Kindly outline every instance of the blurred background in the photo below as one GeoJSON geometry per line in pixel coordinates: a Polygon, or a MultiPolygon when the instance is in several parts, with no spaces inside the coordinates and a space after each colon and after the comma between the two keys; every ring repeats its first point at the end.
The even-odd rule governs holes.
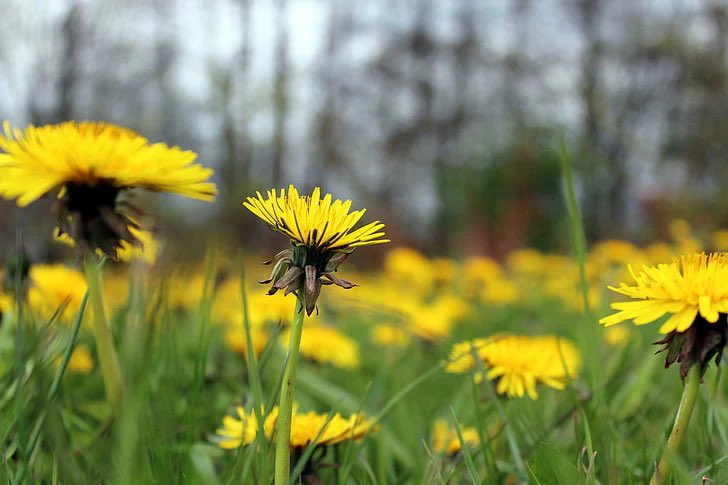
{"type": "MultiPolygon", "coordinates": [[[[150,138],[197,151],[202,164],[214,167],[220,195],[215,205],[141,194],[138,204],[159,215],[160,234],[195,255],[212,239],[234,246],[260,247],[281,241],[239,205],[245,195],[293,183],[306,191],[317,185],[370,211],[365,218],[384,220],[392,240],[433,254],[479,254],[499,257],[512,248],[531,246],[543,250],[567,250],[569,237],[561,191],[558,151],[559,137],[565,136],[575,167],[575,176],[589,241],[622,237],[640,243],[665,237],[670,220],[684,217],[697,232],[728,226],[728,73],[728,5],[715,0],[538,0],[370,0],[362,3],[339,0],[3,0],[0,21],[0,117],[17,127],[73,120],[106,120],[132,128],[150,138]]],[[[7,255],[21,226],[35,259],[50,253],[48,211],[42,202],[21,212],[5,200],[0,203],[0,252],[7,255]]]]}

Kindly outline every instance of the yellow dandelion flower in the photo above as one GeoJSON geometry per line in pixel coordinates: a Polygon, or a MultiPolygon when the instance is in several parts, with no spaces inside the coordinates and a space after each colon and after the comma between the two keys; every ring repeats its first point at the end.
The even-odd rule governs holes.
{"type": "Polygon", "coordinates": [[[610,305],[619,312],[601,319],[600,323],[610,326],[632,319],[636,325],[648,324],[669,313],[670,317],[661,327],[659,332],[665,334],[673,331],[684,332],[692,326],[698,314],[709,323],[716,323],[721,313],[728,313],[728,253],[717,253],[707,254],[701,253],[674,259],[671,264],[660,264],[656,266],[644,266],[640,273],[636,274],[630,269],[637,286],[630,286],[622,282],[619,287],[609,287],[611,290],[640,301],[617,302],[610,305]]]}
{"type": "Polygon", "coordinates": [[[273,266],[270,278],[263,283],[273,283],[269,295],[284,289],[286,294],[302,289],[301,295],[308,316],[314,311],[322,284],[335,284],[347,289],[352,288],[354,284],[335,275],[339,266],[353,250],[359,247],[385,243],[390,241],[384,238],[384,224],[376,221],[354,229],[364,214],[365,209],[350,212],[351,201],[334,200],[330,193],[322,197],[320,188],[316,187],[310,196],[301,196],[294,186],[290,185],[287,192],[283,188],[278,195],[275,189],[268,191],[266,199],[259,191],[255,197],[249,197],[242,203],[246,208],[265,222],[271,229],[288,237],[294,248],[280,252],[271,262],[273,266]]]}
{"type": "Polygon", "coordinates": [[[426,295],[431,291],[435,282],[436,276],[434,269],[429,260],[421,253],[414,249],[406,247],[396,247],[387,252],[383,263],[384,269],[388,279],[395,281],[406,287],[409,291],[419,295],[426,295]]]}
{"type": "MultiPolygon", "coordinates": [[[[315,362],[326,364],[345,369],[354,369],[359,366],[360,358],[357,342],[336,329],[317,324],[312,324],[307,327],[301,338],[300,354],[315,362]]],[[[288,332],[284,332],[281,336],[281,341],[284,345],[289,339],[288,332]]]]}
{"type": "MultiPolygon", "coordinates": [[[[460,342],[453,347],[446,368],[446,372],[461,373],[477,370],[480,365],[474,360],[473,351],[481,361],[487,378],[497,382],[496,391],[509,397],[521,397],[525,394],[535,400],[538,396],[535,386],[540,383],[559,390],[564,389],[568,381],[576,377],[581,367],[581,355],[575,346],[569,341],[560,337],[548,335],[542,336],[533,336],[502,334],[497,334],[489,338],[460,342]]],[[[475,374],[477,380],[483,379],[479,372],[475,374]]]]}
{"type": "MultiPolygon", "coordinates": [[[[225,338],[228,345],[235,351],[243,356],[247,356],[247,347],[246,336],[244,328],[228,330],[225,334],[225,338]]],[[[267,345],[269,338],[269,334],[264,328],[256,327],[251,327],[251,334],[254,354],[259,357],[267,345]]]]}
{"type": "Polygon", "coordinates": [[[248,413],[242,406],[236,406],[235,411],[235,416],[226,415],[223,419],[222,427],[217,430],[217,445],[224,449],[234,449],[244,445],[248,445],[254,441],[259,428],[257,415],[253,412],[248,413]]]}
{"type": "Polygon", "coordinates": [[[703,373],[711,357],[716,356],[718,362],[728,339],[728,324],[725,317],[728,312],[728,253],[700,253],[673,259],[673,263],[654,266],[644,266],[638,275],[630,268],[631,274],[637,285],[632,286],[622,283],[617,287],[608,287],[614,291],[638,301],[616,302],[611,305],[618,312],[600,319],[599,323],[608,327],[631,319],[636,325],[647,324],[669,315],[658,331],[667,336],[657,343],[666,345],[662,350],[667,350],[666,367],[676,361],[681,363],[681,375],[685,377],[689,368],[699,361],[703,373]]]}
{"type": "MultiPolygon", "coordinates": [[[[437,419],[434,424],[432,436],[432,451],[439,454],[444,454],[450,456],[454,455],[460,452],[462,448],[462,444],[455,429],[448,425],[447,421],[443,419],[437,419]]],[[[476,429],[471,427],[461,429],[461,435],[464,443],[473,447],[478,446],[480,442],[480,438],[476,429]]]]}
{"type": "Polygon", "coordinates": [[[84,275],[78,271],[60,264],[51,265],[32,265],[29,274],[30,284],[27,296],[29,307],[42,321],[48,320],[57,310],[65,306],[64,310],[59,314],[59,321],[70,324],[70,319],[76,314],[79,308],[87,287],[84,275]]]}
{"type": "Polygon", "coordinates": [[[50,192],[59,190],[55,211],[59,228],[81,245],[92,250],[99,249],[115,258],[120,240],[136,245],[140,241],[127,229],[136,225],[119,210],[122,205],[118,200],[120,193],[127,189],[139,188],[160,192],[168,192],[210,202],[216,194],[215,185],[209,181],[213,171],[195,163],[196,153],[161,143],[153,143],[133,131],[105,122],[68,122],[37,127],[29,126],[25,130],[13,129],[5,121],[4,134],[0,134],[0,149],[6,153],[0,155],[0,197],[17,200],[19,206],[24,207],[50,192]]]}
{"type": "MultiPolygon", "coordinates": [[[[332,446],[348,440],[359,440],[366,435],[376,431],[377,427],[373,420],[368,420],[362,413],[354,414],[347,418],[338,413],[330,415],[311,412],[301,413],[294,407],[291,425],[290,446],[293,451],[301,451],[317,438],[316,446],[332,446]]],[[[217,430],[217,443],[221,448],[230,449],[249,444],[254,441],[259,429],[258,418],[254,412],[247,413],[242,407],[236,407],[236,416],[226,416],[223,420],[223,426],[217,430]]],[[[266,417],[263,424],[265,438],[271,440],[275,433],[276,422],[278,415],[277,406],[266,417]]]]}
{"type": "MultiPolygon", "coordinates": [[[[84,375],[90,374],[94,367],[94,361],[87,346],[80,344],[74,350],[68,363],[67,371],[84,375]]],[[[57,368],[62,363],[62,356],[58,356],[54,361],[54,364],[57,368]]]]}
{"type": "Polygon", "coordinates": [[[373,328],[371,334],[371,340],[375,343],[382,346],[400,347],[404,347],[409,343],[410,335],[402,329],[393,325],[380,324],[373,328]]]}
{"type": "Polygon", "coordinates": [[[630,332],[627,327],[623,326],[617,326],[605,328],[605,342],[610,346],[615,347],[619,347],[627,343],[630,337],[630,332]]]}

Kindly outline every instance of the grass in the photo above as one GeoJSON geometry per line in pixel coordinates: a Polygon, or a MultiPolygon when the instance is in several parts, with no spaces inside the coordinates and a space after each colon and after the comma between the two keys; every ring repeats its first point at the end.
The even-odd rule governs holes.
{"type": "MultiPolygon", "coordinates": [[[[291,468],[305,480],[317,479],[326,484],[529,483],[637,484],[649,481],[673,420],[682,387],[676,368],[664,370],[650,343],[658,338],[657,325],[630,327],[627,340],[610,346],[595,317],[609,313],[605,284],[618,282],[619,268],[595,281],[586,268],[594,256],[585,245],[566,150],[562,150],[566,198],[575,248],[573,261],[561,259],[562,269],[548,269],[536,285],[512,266],[506,266],[507,277],[519,284],[520,297],[508,303],[491,303],[459,281],[466,260],[450,261],[458,272],[445,282],[433,281],[426,292],[409,286],[386,269],[361,276],[361,287],[346,292],[325,288],[320,307],[323,318],[357,342],[360,360],[353,370],[301,359],[294,399],[303,410],[348,414],[362,411],[378,421],[379,430],[364,439],[327,448],[312,446],[295,455],[291,468]],[[491,381],[476,384],[470,376],[444,373],[443,368],[452,343],[501,331],[531,334],[553,333],[574,341],[582,349],[584,364],[580,375],[561,391],[540,385],[538,400],[498,397],[491,381]],[[393,323],[415,335],[404,321],[424,318],[426,309],[445,294],[468,302],[468,310],[440,340],[411,337],[404,347],[373,344],[370,331],[378,324],[393,323]],[[476,428],[481,442],[451,457],[433,450],[432,435],[435,419],[446,419],[462,444],[465,427],[476,428]],[[545,291],[552,273],[569,273],[569,291],[556,295],[545,291]],[[424,310],[403,316],[391,310],[409,298],[417,298],[424,310]],[[391,293],[371,302],[371,295],[386,291],[391,293]]],[[[251,444],[233,451],[218,448],[214,434],[234,405],[269,411],[278,399],[285,351],[275,333],[259,355],[252,356],[251,326],[256,313],[267,309],[254,301],[256,271],[242,255],[234,265],[226,268],[212,248],[205,259],[201,293],[187,285],[188,305],[176,305],[172,281],[180,275],[162,267],[150,272],[138,265],[129,269],[126,303],[109,312],[126,387],[118,417],[106,401],[99,367],[87,375],[72,372],[65,364],[76,341],[96,350],[86,317],[78,335],[60,321],[48,323],[34,311],[6,311],[0,329],[0,437],[3,453],[0,475],[1,483],[268,483],[272,477],[274,446],[261,435],[251,444]],[[231,326],[242,333],[248,357],[240,356],[225,339],[231,325],[220,323],[215,310],[222,300],[221,275],[239,280],[238,323],[231,326]],[[59,356],[66,358],[59,368],[54,363],[59,356]]],[[[676,483],[694,483],[705,475],[716,483],[728,483],[726,374],[711,366],[706,375],[682,453],[671,460],[676,483]]]]}

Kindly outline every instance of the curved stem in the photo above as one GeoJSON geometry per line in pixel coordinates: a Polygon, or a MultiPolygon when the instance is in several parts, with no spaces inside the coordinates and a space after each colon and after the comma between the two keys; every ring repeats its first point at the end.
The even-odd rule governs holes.
{"type": "Polygon", "coordinates": [[[685,435],[698,393],[701,379],[700,374],[700,365],[693,365],[690,369],[684,383],[684,388],[673,427],[671,432],[668,438],[666,447],[659,462],[650,482],[650,485],[665,485],[669,476],[670,470],[670,463],[673,456],[677,456],[680,445],[685,435]]]}
{"type": "Polygon", "coordinates": [[[111,328],[105,314],[102,289],[101,274],[100,264],[91,256],[87,256],[84,261],[84,268],[87,280],[89,300],[91,306],[93,323],[98,357],[108,401],[117,413],[120,409],[124,386],[120,367],[111,328]]]}
{"type": "Polygon", "coordinates": [[[276,430],[275,475],[274,485],[288,485],[290,476],[290,438],[293,400],[292,399],[295,381],[297,363],[301,339],[304,316],[302,301],[302,295],[297,295],[297,300],[290,335],[283,378],[281,385],[278,420],[276,430]]]}

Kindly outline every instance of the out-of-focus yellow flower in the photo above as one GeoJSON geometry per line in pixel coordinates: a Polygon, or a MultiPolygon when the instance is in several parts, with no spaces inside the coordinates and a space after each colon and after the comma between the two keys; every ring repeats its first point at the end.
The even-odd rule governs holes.
{"type": "Polygon", "coordinates": [[[458,266],[456,262],[451,259],[445,258],[433,258],[430,262],[434,283],[443,286],[452,284],[457,276],[458,270],[458,266]]]}
{"type": "Polygon", "coordinates": [[[544,256],[539,252],[533,249],[519,249],[510,252],[507,257],[507,264],[508,268],[517,273],[536,274],[543,274],[546,264],[544,260],[544,256]]]}
{"type": "MultiPolygon", "coordinates": [[[[313,323],[308,325],[301,338],[300,353],[305,357],[319,363],[328,364],[345,369],[353,369],[358,368],[360,360],[357,342],[336,329],[313,323]]],[[[284,332],[281,337],[281,343],[285,345],[289,339],[289,332],[284,332]]]]}
{"type": "Polygon", "coordinates": [[[498,279],[490,281],[483,287],[481,294],[481,298],[483,302],[496,305],[505,305],[514,303],[519,300],[520,292],[518,286],[510,280],[498,277],[500,278],[498,279]]]}
{"type": "Polygon", "coordinates": [[[451,351],[445,371],[453,373],[463,373],[476,370],[475,379],[482,380],[482,374],[477,371],[479,364],[483,366],[487,378],[497,382],[496,391],[509,397],[521,397],[525,394],[534,400],[538,397],[536,386],[539,382],[555,389],[564,389],[569,380],[575,378],[581,367],[581,355],[575,346],[568,340],[551,335],[535,336],[497,334],[488,338],[462,342],[455,345],[451,351]],[[481,360],[481,364],[476,363],[474,355],[481,360]]]}
{"type": "MultiPolygon", "coordinates": [[[[292,416],[290,446],[292,450],[301,451],[314,441],[317,437],[316,446],[332,446],[348,440],[358,441],[366,435],[376,431],[377,427],[373,420],[367,420],[363,414],[355,414],[345,418],[338,413],[330,415],[312,412],[300,413],[294,405],[294,411],[292,416]]],[[[239,405],[236,409],[236,416],[226,416],[223,420],[223,426],[217,430],[218,439],[217,443],[221,448],[232,449],[252,443],[255,439],[259,428],[258,419],[255,413],[248,413],[239,405]]],[[[265,419],[263,426],[265,436],[269,441],[274,436],[278,412],[276,406],[265,419]]]]}
{"type": "Polygon", "coordinates": [[[199,272],[192,272],[177,270],[171,273],[167,283],[166,289],[168,301],[171,308],[191,311],[198,307],[204,295],[205,281],[205,276],[199,272]]]}
{"type": "MultiPolygon", "coordinates": [[[[239,353],[243,356],[247,356],[247,345],[245,333],[245,329],[241,327],[240,329],[230,329],[225,334],[227,344],[235,351],[239,353]]],[[[265,329],[257,327],[251,327],[251,333],[254,355],[259,356],[263,352],[268,342],[270,335],[265,329]]]]}
{"type": "Polygon", "coordinates": [[[407,346],[410,340],[410,335],[405,331],[397,326],[385,324],[381,324],[374,327],[371,334],[371,340],[375,343],[382,346],[403,347],[407,346]]]}
{"type": "Polygon", "coordinates": [[[605,328],[605,340],[607,344],[613,347],[618,347],[626,344],[630,337],[630,332],[627,327],[623,326],[614,326],[612,327],[605,328]]]}
{"type": "Polygon", "coordinates": [[[722,230],[718,230],[713,232],[711,239],[712,243],[712,248],[717,251],[728,251],[728,230],[724,229],[722,230]]]}
{"type": "Polygon", "coordinates": [[[47,321],[57,310],[65,305],[64,309],[58,317],[61,322],[70,323],[71,318],[77,313],[87,287],[84,275],[78,271],[60,264],[51,265],[36,265],[32,266],[29,273],[30,285],[28,292],[28,303],[31,310],[43,321],[47,321]]]}
{"type": "MultiPolygon", "coordinates": [[[[455,429],[450,426],[444,419],[437,419],[434,424],[432,436],[432,451],[439,454],[444,454],[450,456],[457,454],[462,448],[462,444],[455,429]]],[[[478,432],[473,427],[461,428],[461,433],[464,443],[474,447],[479,445],[480,439],[478,432]]]]}
{"type": "MultiPolygon", "coordinates": [[[[74,350],[69,360],[67,370],[74,373],[85,375],[90,374],[94,367],[94,361],[87,346],[79,343],[74,350]]],[[[54,361],[54,364],[57,368],[62,363],[62,356],[58,356],[54,361]]]]}
{"type": "Polygon", "coordinates": [[[420,296],[428,294],[433,288],[436,278],[435,271],[427,258],[415,249],[404,247],[396,247],[388,252],[385,257],[384,266],[385,277],[399,283],[408,291],[420,296]]]}

